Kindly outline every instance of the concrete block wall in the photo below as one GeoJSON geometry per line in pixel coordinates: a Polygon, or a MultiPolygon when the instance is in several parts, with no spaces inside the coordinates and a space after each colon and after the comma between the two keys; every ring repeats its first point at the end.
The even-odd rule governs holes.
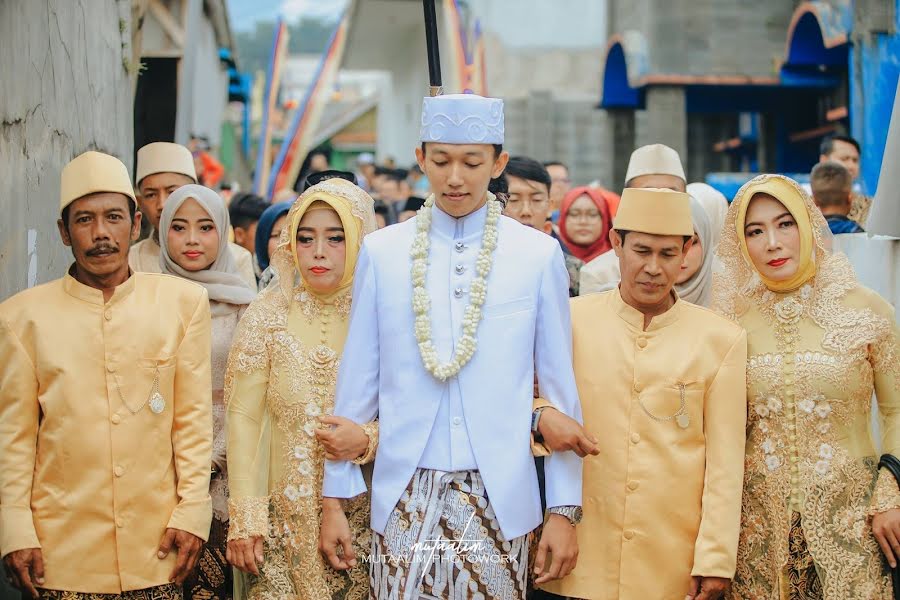
{"type": "Polygon", "coordinates": [[[794,9],[793,3],[782,0],[766,0],[751,2],[743,0],[678,0],[671,2],[660,3],[655,15],[653,40],[658,51],[653,53],[654,61],[662,72],[683,72],[700,75],[723,75],[772,76],[776,74],[775,68],[776,60],[784,55],[785,33],[794,9]]]}
{"type": "Polygon", "coordinates": [[[601,185],[610,189],[616,189],[616,184],[612,175],[614,154],[612,140],[613,131],[611,119],[604,111],[597,110],[594,99],[567,99],[558,101],[556,106],[554,143],[555,149],[555,159],[561,161],[569,166],[571,180],[576,184],[584,184],[597,180],[601,185]]]}
{"type": "Polygon", "coordinates": [[[499,36],[489,32],[485,38],[489,95],[506,98],[528,96],[532,91],[553,90],[556,96],[572,96],[595,95],[595,102],[599,100],[605,41],[603,36],[597,37],[595,46],[587,48],[512,48],[505,46],[499,36]]]}
{"type": "Polygon", "coordinates": [[[636,133],[636,115],[634,110],[613,110],[611,111],[604,111],[611,123],[611,133],[612,143],[607,151],[611,156],[611,181],[612,189],[618,192],[618,188],[623,186],[631,153],[635,147],[636,133]]]}
{"type": "Polygon", "coordinates": [[[676,86],[659,86],[646,89],[646,109],[642,118],[636,122],[635,146],[639,147],[647,144],[658,143],[666,144],[674,149],[684,158],[687,153],[687,137],[686,104],[684,88],[676,86]]]}
{"type": "Polygon", "coordinates": [[[714,152],[713,147],[714,143],[735,137],[738,133],[738,119],[736,114],[689,114],[687,122],[688,131],[687,144],[687,153],[682,158],[689,182],[703,181],[707,173],[711,172],[740,170],[739,165],[734,164],[729,154],[722,152],[714,152]]]}
{"type": "Polygon", "coordinates": [[[133,93],[126,65],[131,60],[130,1],[98,0],[82,3],[47,0],[3,0],[0,4],[0,37],[6,50],[0,53],[0,73],[6,85],[0,86],[0,179],[3,183],[0,204],[0,301],[28,287],[63,276],[73,257],[61,243],[56,223],[59,215],[60,174],[63,166],[75,156],[89,149],[100,149],[120,157],[131,171],[133,136],[133,93]]]}
{"type": "Polygon", "coordinates": [[[596,99],[589,96],[581,98],[559,98],[548,92],[536,92],[526,98],[513,98],[505,101],[506,142],[504,147],[513,155],[525,155],[540,161],[558,160],[568,165],[573,184],[586,184],[594,180],[600,180],[603,185],[613,185],[612,121],[605,112],[596,109],[596,99]]]}
{"type": "Polygon", "coordinates": [[[633,29],[642,32],[647,39],[649,54],[649,72],[655,74],[727,75],[768,76],[775,74],[775,61],[784,54],[785,33],[796,5],[796,1],[774,0],[759,0],[752,2],[740,0],[609,0],[609,24],[611,34],[633,29]]]}
{"type": "MultiPolygon", "coordinates": [[[[636,29],[646,37],[648,70],[649,75],[665,75],[777,77],[777,64],[784,56],[787,31],[792,16],[800,0],[648,0],[609,0],[608,15],[610,35],[636,29]]],[[[699,180],[707,172],[734,168],[728,155],[713,152],[713,144],[737,135],[736,115],[688,114],[683,87],[654,85],[645,88],[645,110],[635,111],[629,116],[620,112],[611,113],[616,159],[613,169],[616,177],[623,177],[628,155],[636,147],[649,143],[664,143],[676,149],[681,155],[689,180],[699,180]]],[[[832,5],[845,4],[850,0],[828,0],[832,5]]]]}

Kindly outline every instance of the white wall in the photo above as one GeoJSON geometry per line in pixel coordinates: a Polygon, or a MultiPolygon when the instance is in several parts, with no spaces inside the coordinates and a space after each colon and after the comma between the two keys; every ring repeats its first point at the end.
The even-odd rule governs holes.
{"type": "Polygon", "coordinates": [[[228,95],[228,76],[226,67],[219,59],[219,51],[211,21],[204,18],[200,20],[198,35],[192,43],[196,45],[196,70],[193,77],[193,105],[189,133],[205,136],[209,139],[213,147],[218,147],[221,137],[221,126],[224,118],[228,95]]]}
{"type": "Polygon", "coordinates": [[[131,81],[123,63],[131,60],[130,3],[113,0],[94,0],[84,3],[43,0],[0,0],[0,37],[4,49],[0,54],[0,153],[0,215],[0,301],[28,287],[61,277],[73,259],[69,249],[62,245],[56,225],[59,214],[60,175],[63,166],[74,157],[90,149],[100,149],[118,156],[131,169],[133,136],[133,101],[131,81]]]}
{"type": "Polygon", "coordinates": [[[484,30],[498,37],[501,43],[510,49],[516,48],[530,50],[538,48],[561,49],[580,49],[605,46],[607,35],[607,0],[466,0],[472,14],[479,17],[484,30]]]}
{"type": "MultiPolygon", "coordinates": [[[[421,3],[416,0],[356,0],[353,7],[348,43],[345,53],[343,67],[349,69],[383,69],[391,75],[384,88],[378,110],[377,151],[379,160],[391,155],[401,166],[414,163],[414,150],[418,142],[422,99],[428,92],[428,75],[422,10],[421,3]]],[[[440,47],[448,52],[449,44],[442,38],[440,47]]],[[[443,28],[439,22],[438,30],[441,37],[443,28]]]]}

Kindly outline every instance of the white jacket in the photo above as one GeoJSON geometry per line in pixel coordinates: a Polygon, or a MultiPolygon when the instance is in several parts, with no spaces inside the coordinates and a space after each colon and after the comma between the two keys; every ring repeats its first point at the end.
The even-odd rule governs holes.
{"type": "MultiPolygon", "coordinates": [[[[581,421],[581,412],[573,372],[567,272],[559,245],[553,238],[501,216],[496,250],[474,356],[457,377],[468,440],[504,536],[509,540],[534,530],[542,521],[538,483],[530,445],[530,426],[535,368],[541,384],[541,394],[563,412],[581,421]]],[[[448,383],[437,380],[424,369],[414,333],[410,249],[416,233],[416,218],[367,235],[356,268],[351,319],[338,377],[334,414],[363,423],[379,417],[380,433],[372,483],[372,528],[382,534],[389,516],[420,463],[442,402],[448,402],[448,383]]],[[[461,332],[461,317],[469,299],[465,283],[471,280],[480,247],[486,208],[458,220],[434,207],[427,287],[432,301],[432,337],[444,362],[461,332]]],[[[582,460],[572,452],[550,455],[545,462],[547,506],[582,505],[582,460]]],[[[323,496],[348,498],[366,491],[360,468],[346,461],[327,461],[323,496]]]]}

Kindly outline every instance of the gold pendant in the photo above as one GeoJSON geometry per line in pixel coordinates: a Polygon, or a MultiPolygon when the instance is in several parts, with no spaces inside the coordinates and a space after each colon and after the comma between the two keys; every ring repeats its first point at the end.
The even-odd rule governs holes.
{"type": "Polygon", "coordinates": [[[687,429],[690,424],[690,418],[687,413],[683,413],[677,416],[676,421],[679,427],[683,429],[687,429]]]}
{"type": "Polygon", "coordinates": [[[163,397],[159,392],[155,392],[151,397],[149,405],[151,411],[155,414],[159,414],[163,412],[165,408],[165,401],[163,397]]]}

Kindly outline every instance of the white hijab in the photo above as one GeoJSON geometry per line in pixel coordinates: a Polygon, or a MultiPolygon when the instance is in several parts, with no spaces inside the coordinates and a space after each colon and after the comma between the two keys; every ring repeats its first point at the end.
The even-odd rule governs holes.
{"type": "Polygon", "coordinates": [[[229,213],[222,198],[214,191],[201,185],[189,184],[179,188],[169,196],[165,203],[160,220],[160,264],[162,273],[174,275],[196,282],[207,289],[210,301],[234,305],[248,305],[256,296],[256,292],[248,285],[240,274],[229,247],[228,234],[230,227],[229,213]],[[167,244],[168,232],[175,214],[184,202],[189,199],[194,199],[207,212],[214,222],[219,238],[218,252],[215,261],[205,270],[193,272],[185,270],[171,258],[167,244]]]}
{"type": "Polygon", "coordinates": [[[693,198],[697,199],[706,211],[709,217],[712,230],[712,249],[714,250],[718,245],[724,225],[729,205],[728,201],[723,194],[708,184],[700,182],[696,182],[687,185],[687,191],[693,198]]]}

